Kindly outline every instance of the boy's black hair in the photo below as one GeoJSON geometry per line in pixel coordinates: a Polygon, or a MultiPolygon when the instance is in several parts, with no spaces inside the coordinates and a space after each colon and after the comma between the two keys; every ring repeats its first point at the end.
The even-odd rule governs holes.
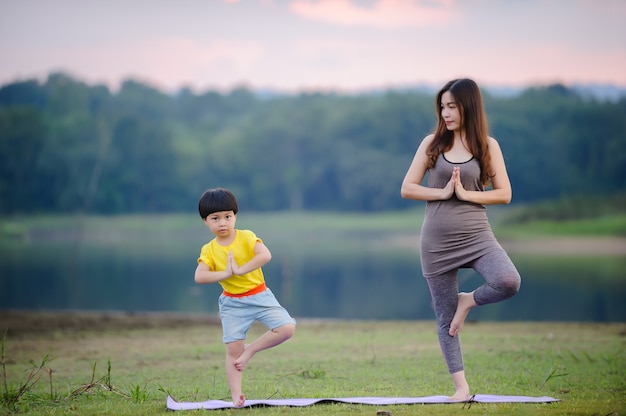
{"type": "Polygon", "coordinates": [[[213,188],[205,191],[200,198],[198,206],[200,216],[204,221],[211,213],[226,211],[233,211],[234,215],[238,213],[238,203],[234,194],[229,190],[222,188],[213,188]]]}

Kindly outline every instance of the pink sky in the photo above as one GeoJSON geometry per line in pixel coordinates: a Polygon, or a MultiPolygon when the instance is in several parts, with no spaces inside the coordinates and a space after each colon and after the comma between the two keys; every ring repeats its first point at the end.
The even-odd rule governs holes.
{"type": "Polygon", "coordinates": [[[36,77],[42,79],[51,71],[64,71],[89,83],[105,83],[114,88],[124,79],[135,78],[171,92],[186,85],[197,91],[209,89],[227,89],[243,84],[256,88],[273,88],[281,90],[324,89],[350,90],[408,86],[424,83],[437,85],[457,76],[466,76],[491,86],[521,86],[551,83],[600,83],[626,87],[626,1],[618,0],[194,0],[119,0],[97,1],[71,0],[1,0],[0,8],[0,84],[36,77]]]}

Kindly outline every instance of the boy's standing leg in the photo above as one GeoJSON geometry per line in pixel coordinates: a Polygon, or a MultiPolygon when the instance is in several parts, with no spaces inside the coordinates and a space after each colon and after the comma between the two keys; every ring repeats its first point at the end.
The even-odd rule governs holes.
{"type": "Polygon", "coordinates": [[[245,348],[243,340],[231,342],[226,344],[226,353],[225,366],[227,378],[232,398],[233,405],[236,407],[240,407],[244,405],[245,401],[245,397],[242,391],[242,372],[236,368],[235,363],[236,359],[240,357],[244,351],[245,348]]]}

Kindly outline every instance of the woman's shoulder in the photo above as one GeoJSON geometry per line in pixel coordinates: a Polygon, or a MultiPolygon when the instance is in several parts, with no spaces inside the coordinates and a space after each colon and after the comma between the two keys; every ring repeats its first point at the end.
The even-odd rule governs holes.
{"type": "Polygon", "coordinates": [[[424,137],[420,143],[419,148],[426,152],[426,149],[430,146],[434,139],[435,135],[434,134],[430,134],[425,137],[424,137]]]}
{"type": "Polygon", "coordinates": [[[494,138],[490,136],[488,136],[487,139],[489,148],[496,149],[500,149],[500,147],[498,141],[494,138]]]}
{"type": "Polygon", "coordinates": [[[430,144],[434,139],[435,135],[436,134],[432,133],[430,134],[429,134],[425,137],[422,140],[422,144],[430,144]]]}

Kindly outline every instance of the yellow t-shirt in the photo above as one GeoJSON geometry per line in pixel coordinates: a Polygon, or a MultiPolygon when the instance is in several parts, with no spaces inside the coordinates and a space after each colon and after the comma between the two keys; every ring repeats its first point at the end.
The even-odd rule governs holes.
{"type": "MultiPolygon", "coordinates": [[[[226,269],[229,251],[233,251],[234,259],[240,266],[244,264],[254,257],[254,249],[257,242],[263,243],[251,230],[235,230],[236,236],[233,242],[227,246],[222,246],[214,239],[202,247],[198,263],[202,262],[208,266],[212,271],[221,271],[226,269]]],[[[227,279],[218,282],[225,291],[234,294],[239,294],[244,293],[258,286],[264,282],[264,277],[261,267],[249,273],[240,276],[235,274],[227,279]]]]}

